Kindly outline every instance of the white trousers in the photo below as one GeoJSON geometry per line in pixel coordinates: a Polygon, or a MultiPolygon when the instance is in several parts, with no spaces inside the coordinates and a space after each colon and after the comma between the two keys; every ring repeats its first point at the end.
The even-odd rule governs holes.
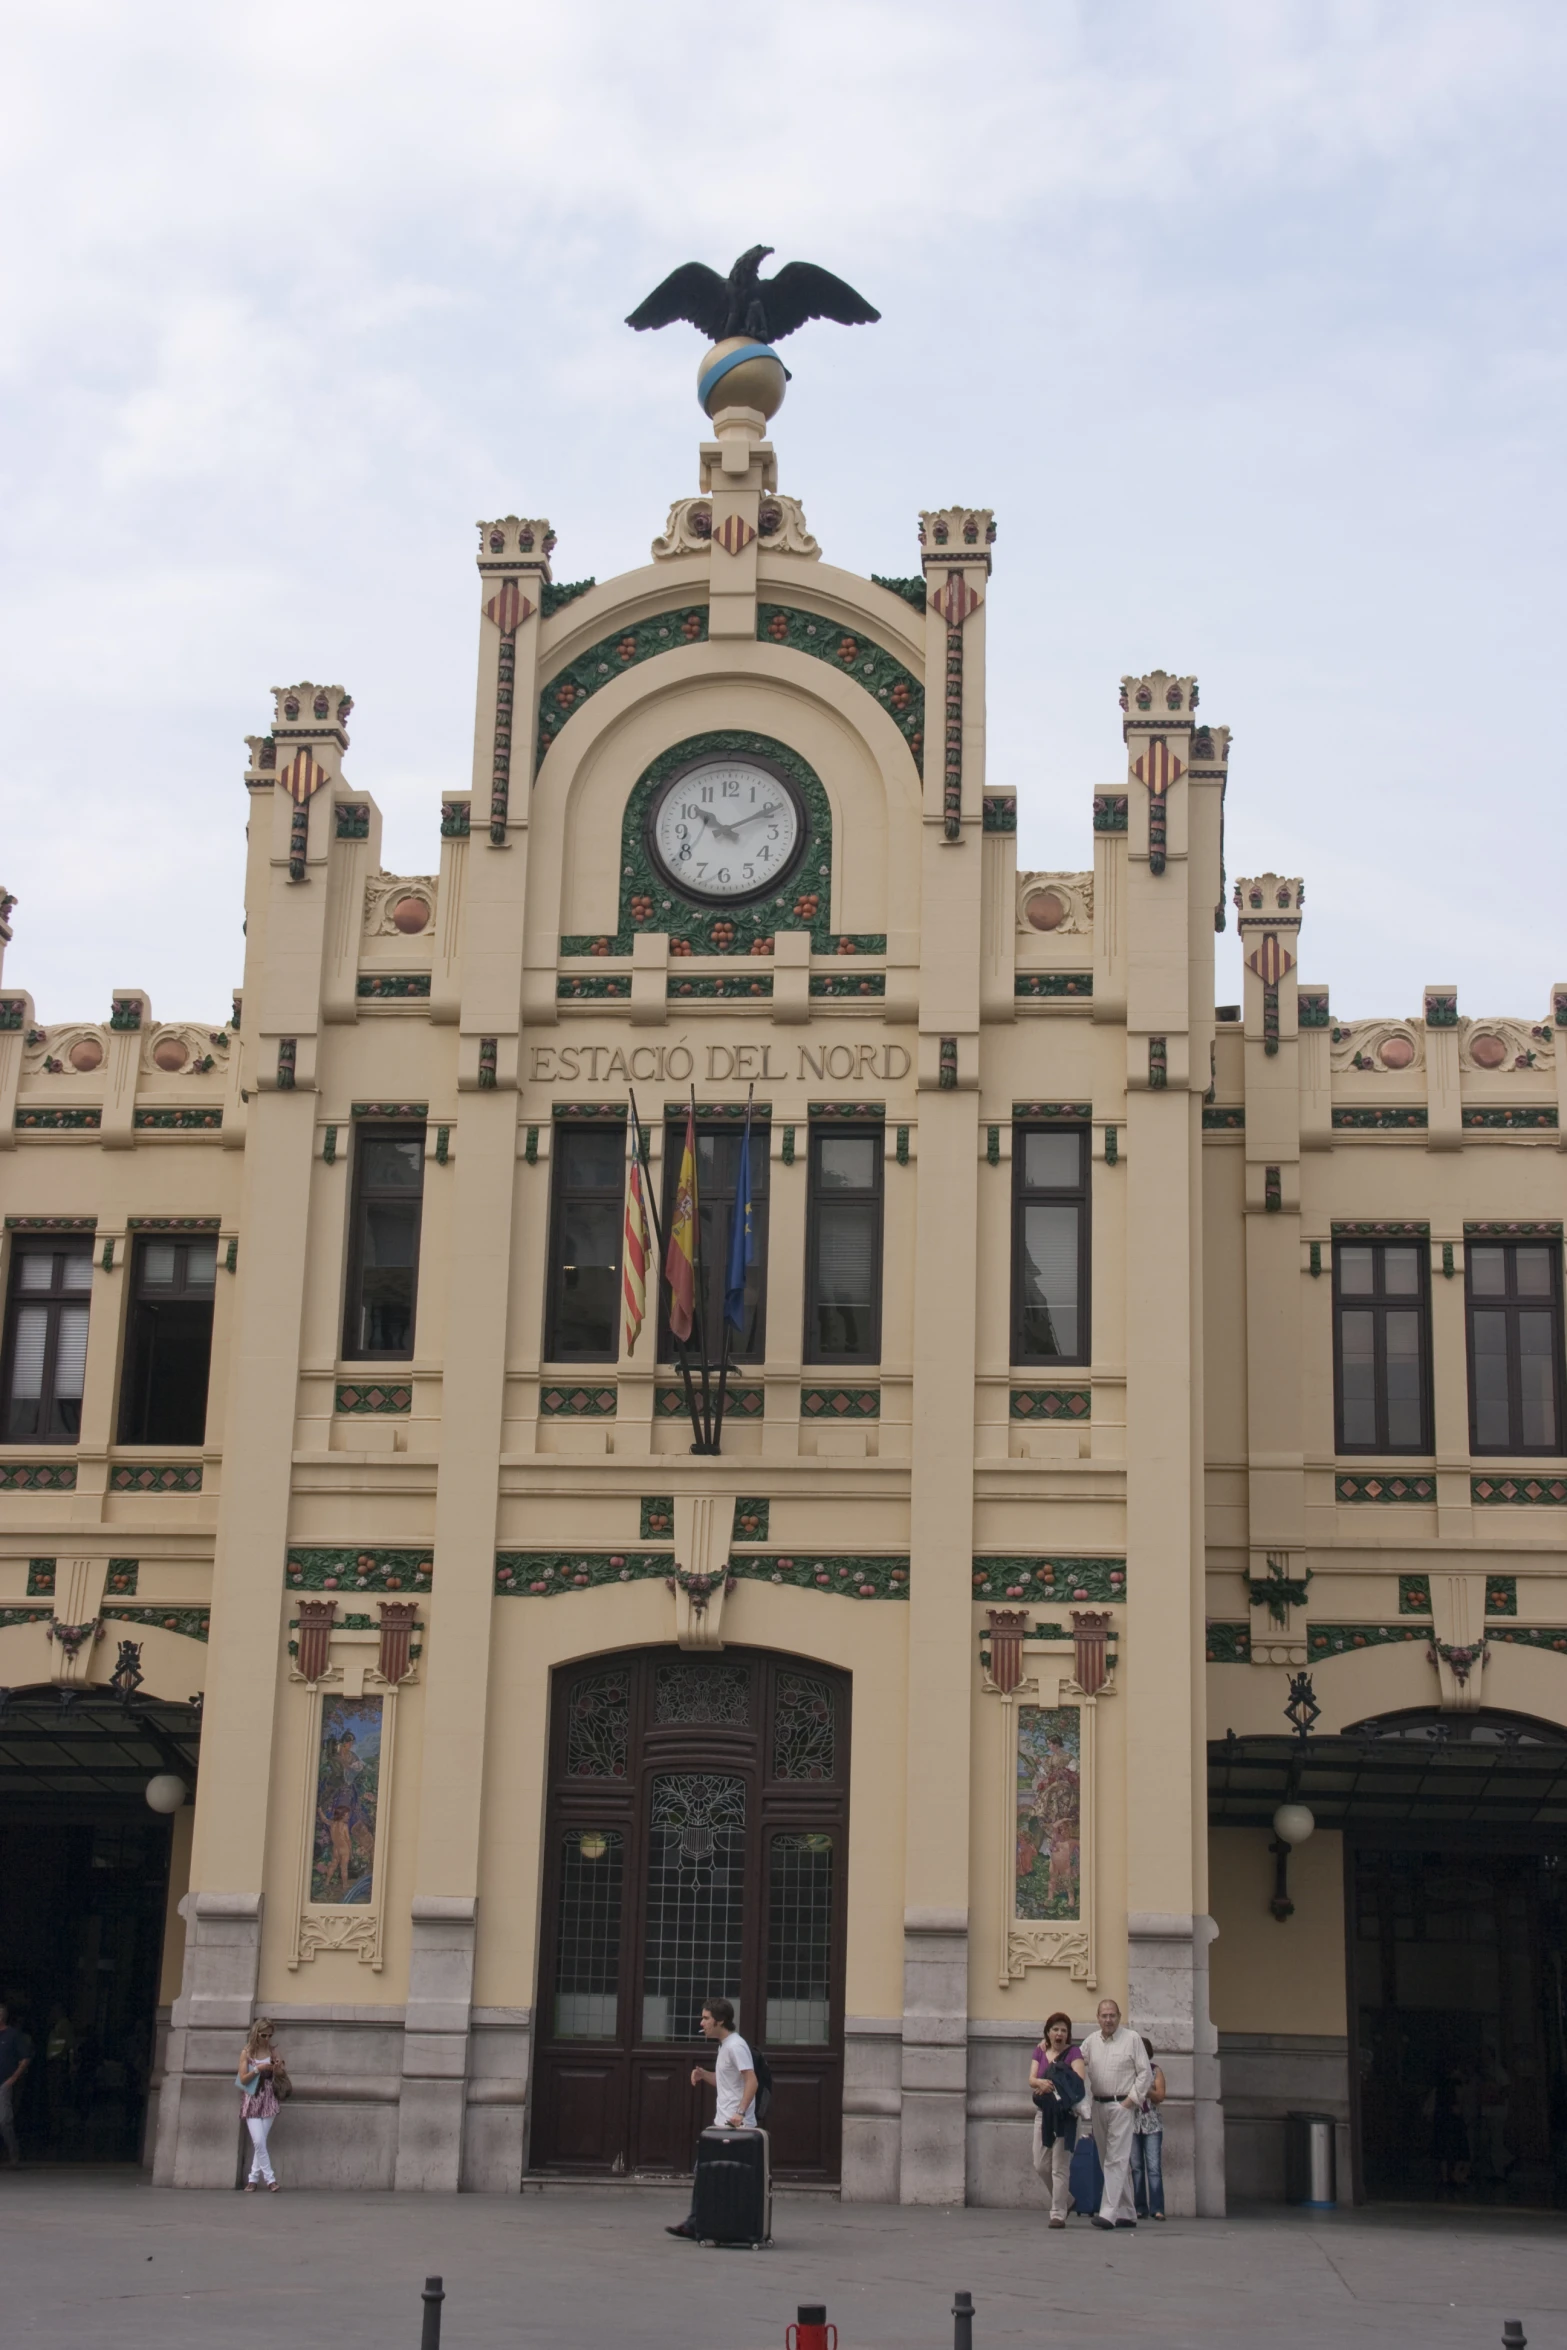
{"type": "Polygon", "coordinates": [[[1130,2170],[1136,2115],[1119,2102],[1103,2103],[1096,2100],[1093,2105],[1093,2131],[1104,2173],[1104,2187],[1099,2216],[1112,2221],[1125,2220],[1135,2222],[1135,2205],[1130,2170]]]}
{"type": "Polygon", "coordinates": [[[263,2118],[248,2118],[246,2124],[252,2143],[253,2150],[249,2178],[251,2182],[273,2183],[274,2175],[268,2149],[268,2140],[275,2116],[263,2118]]]}
{"type": "Polygon", "coordinates": [[[1048,2148],[1043,2143],[1043,2115],[1036,2109],[1033,2134],[1033,2168],[1040,2180],[1050,2188],[1050,2215],[1052,2219],[1066,2220],[1070,2200],[1069,2183],[1072,2150],[1059,2135],[1048,2148]]]}

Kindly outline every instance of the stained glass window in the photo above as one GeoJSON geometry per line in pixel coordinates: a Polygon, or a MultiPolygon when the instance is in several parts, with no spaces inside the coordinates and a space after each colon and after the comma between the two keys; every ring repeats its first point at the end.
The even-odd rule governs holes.
{"type": "Polygon", "coordinates": [[[822,1833],[775,1834],[771,1847],[765,2040],[770,2045],[826,2045],[830,2035],[830,2010],[834,1853],[832,1837],[822,1833]]]}
{"type": "Polygon", "coordinates": [[[745,1666],[721,1664],[700,1660],[683,1660],[658,1666],[655,1687],[655,1720],[661,1724],[719,1725],[745,1726],[749,1718],[749,1670],[745,1666]]]}
{"type": "Polygon", "coordinates": [[[658,1775],[652,1782],[648,1855],[642,2034],[645,2041],[698,2040],[702,2006],[713,1995],[738,2001],[743,1933],[745,1822],[745,1782],[737,1776],[693,1773],[658,1775]]]}
{"type": "Polygon", "coordinates": [[[629,1677],[623,1670],[584,1676],[573,1685],[568,1702],[566,1771],[569,1777],[625,1779],[627,1768],[629,1739],[629,1677]]]}
{"type": "Polygon", "coordinates": [[[623,1838],[619,1831],[572,1827],[563,1834],[561,1856],[554,2027],[557,2038],[613,2038],[616,2034],[624,1855],[623,1838]]]}
{"type": "Polygon", "coordinates": [[[782,1670],[777,1679],[773,1732],[773,1777],[782,1780],[828,1781],[834,1776],[835,1754],[834,1698],[831,1684],[819,1678],[782,1670]]]}

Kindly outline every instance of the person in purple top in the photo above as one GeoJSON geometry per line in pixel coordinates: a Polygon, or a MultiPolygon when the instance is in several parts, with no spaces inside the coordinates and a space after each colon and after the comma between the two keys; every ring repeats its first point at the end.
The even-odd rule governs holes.
{"type": "Polygon", "coordinates": [[[1049,2185],[1051,2200],[1049,2226],[1064,2227],[1069,2203],[1069,2175],[1077,2125],[1077,2106],[1085,2092],[1085,2064],[1080,2046],[1074,2044],[1071,2018],[1059,2011],[1046,2019],[1041,2040],[1032,2053],[1030,2084],[1036,2109],[1033,2142],[1033,2167],[1041,2182],[1049,2185]]]}

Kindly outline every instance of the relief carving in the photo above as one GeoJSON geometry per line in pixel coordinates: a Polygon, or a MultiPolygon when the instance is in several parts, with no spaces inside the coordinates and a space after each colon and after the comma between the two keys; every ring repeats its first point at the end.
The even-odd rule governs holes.
{"type": "Polygon", "coordinates": [[[415,937],[429,929],[434,921],[438,876],[398,876],[379,871],[368,877],[365,888],[364,931],[367,936],[415,937]]]}
{"type": "Polygon", "coordinates": [[[1064,936],[1088,935],[1092,932],[1094,915],[1094,874],[1090,872],[1024,872],[1017,875],[1016,926],[1019,933],[1064,936]]]}

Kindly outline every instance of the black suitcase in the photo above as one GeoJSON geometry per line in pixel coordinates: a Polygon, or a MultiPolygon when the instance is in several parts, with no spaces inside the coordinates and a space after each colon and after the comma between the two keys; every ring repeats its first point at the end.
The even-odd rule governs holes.
{"type": "Polygon", "coordinates": [[[696,2238],[704,2244],[753,2247],[770,2242],[772,2213],[768,2133],[758,2128],[735,2130],[717,2127],[704,2130],[699,2137],[693,2186],[692,2223],[696,2238]]]}

